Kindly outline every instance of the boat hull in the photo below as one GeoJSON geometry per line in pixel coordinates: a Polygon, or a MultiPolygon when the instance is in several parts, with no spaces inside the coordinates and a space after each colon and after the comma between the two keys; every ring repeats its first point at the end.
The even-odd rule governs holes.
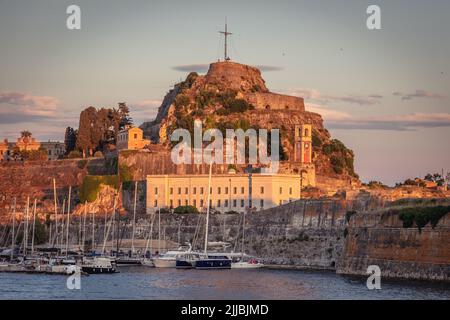
{"type": "Polygon", "coordinates": [[[264,265],[260,263],[255,263],[239,262],[235,262],[237,263],[232,263],[231,266],[232,269],[258,269],[264,267],[264,265]]]}
{"type": "Polygon", "coordinates": [[[195,263],[194,261],[182,260],[176,260],[176,268],[179,269],[190,269],[194,268],[195,263]]]}
{"type": "Polygon", "coordinates": [[[231,269],[231,260],[229,259],[200,259],[195,262],[195,268],[198,269],[231,269]]]}
{"type": "Polygon", "coordinates": [[[153,259],[154,266],[157,268],[176,268],[176,260],[161,259],[155,258],[157,259],[153,259]]]}
{"type": "Polygon", "coordinates": [[[117,259],[116,262],[117,265],[120,266],[137,266],[142,265],[142,264],[141,260],[131,259],[117,259]]]}
{"type": "Polygon", "coordinates": [[[82,271],[87,273],[90,274],[110,274],[115,273],[117,272],[116,268],[112,267],[105,268],[105,267],[86,266],[82,266],[82,271]]]}

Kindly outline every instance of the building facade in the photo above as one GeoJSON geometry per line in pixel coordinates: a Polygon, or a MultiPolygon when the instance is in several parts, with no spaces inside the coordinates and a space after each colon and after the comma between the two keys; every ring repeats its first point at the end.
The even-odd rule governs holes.
{"type": "MultiPolygon", "coordinates": [[[[210,208],[214,211],[226,212],[230,211],[247,212],[251,208],[255,211],[269,208],[299,199],[301,195],[300,183],[300,175],[279,174],[275,175],[263,175],[255,174],[223,174],[213,175],[211,181],[210,208]]],[[[147,213],[154,213],[160,208],[176,209],[176,207],[189,205],[194,206],[201,212],[206,212],[208,195],[208,175],[148,175],[147,180],[147,186],[146,203],[147,213]]]]}
{"type": "Polygon", "coordinates": [[[10,154],[11,150],[10,152],[9,144],[7,139],[3,139],[5,140],[2,142],[0,142],[0,161],[5,161],[9,158],[10,154]]]}
{"type": "Polygon", "coordinates": [[[14,146],[16,148],[20,151],[32,151],[39,150],[41,146],[41,145],[35,138],[31,137],[31,133],[29,136],[23,136],[19,138],[17,138],[17,140],[14,146]]]}
{"type": "Polygon", "coordinates": [[[129,127],[119,131],[117,137],[117,141],[116,145],[118,150],[139,150],[150,144],[150,140],[144,139],[143,134],[143,130],[137,127],[129,127]]]}
{"type": "Polygon", "coordinates": [[[61,142],[55,141],[39,142],[29,134],[25,136],[18,138],[16,142],[9,142],[6,138],[0,144],[0,161],[11,161],[18,160],[21,158],[17,155],[18,151],[36,151],[41,149],[45,149],[47,153],[47,160],[56,160],[61,156],[65,154],[65,144],[61,142]]]}
{"type": "Polygon", "coordinates": [[[294,162],[299,162],[305,165],[310,165],[312,162],[312,124],[304,124],[302,125],[296,125],[295,128],[294,139],[295,143],[294,148],[294,162]]]}
{"type": "Polygon", "coordinates": [[[50,141],[46,142],[41,142],[41,148],[46,149],[47,153],[48,160],[57,160],[61,155],[62,157],[65,153],[65,144],[61,142],[55,141],[50,141]]]}

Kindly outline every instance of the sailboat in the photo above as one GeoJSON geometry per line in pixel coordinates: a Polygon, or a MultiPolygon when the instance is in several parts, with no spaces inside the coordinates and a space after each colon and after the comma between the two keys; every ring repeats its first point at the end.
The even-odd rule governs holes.
{"type": "Polygon", "coordinates": [[[152,215],[152,217],[150,227],[150,231],[147,238],[146,247],[144,253],[144,257],[141,262],[142,265],[145,266],[150,267],[154,267],[154,263],[152,259],[152,255],[153,237],[153,231],[154,215],[152,215]],[[148,251],[150,243],[150,241],[152,241],[151,244],[150,251],[148,251]],[[149,252],[149,254],[147,257],[147,252],[149,252]]]}
{"type": "Polygon", "coordinates": [[[206,218],[204,252],[198,255],[198,259],[196,259],[193,263],[196,269],[230,269],[232,260],[226,255],[222,253],[208,253],[208,236],[209,222],[210,204],[211,188],[212,166],[212,160],[210,163],[209,171],[208,186],[207,209],[206,218]]]}
{"type": "Polygon", "coordinates": [[[241,253],[240,258],[238,255],[238,258],[234,257],[231,266],[232,269],[254,269],[263,267],[264,265],[255,258],[247,255],[245,253],[245,214],[246,216],[245,210],[243,214],[242,229],[242,242],[241,253]]]}
{"type": "MultiPolygon", "coordinates": [[[[132,234],[131,249],[127,255],[125,254],[120,254],[117,245],[117,257],[116,261],[117,265],[122,266],[137,266],[142,265],[142,262],[140,258],[135,253],[134,240],[135,236],[136,218],[137,193],[137,181],[135,181],[134,200],[133,217],[132,230],[132,234]]],[[[118,240],[119,242],[119,238],[118,236],[118,240]]]]}

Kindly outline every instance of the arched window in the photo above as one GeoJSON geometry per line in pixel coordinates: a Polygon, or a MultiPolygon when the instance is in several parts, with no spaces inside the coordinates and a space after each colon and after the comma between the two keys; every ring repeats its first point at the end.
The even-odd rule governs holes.
{"type": "Polygon", "coordinates": [[[306,127],[305,132],[305,136],[308,137],[309,135],[309,131],[306,127]]]}

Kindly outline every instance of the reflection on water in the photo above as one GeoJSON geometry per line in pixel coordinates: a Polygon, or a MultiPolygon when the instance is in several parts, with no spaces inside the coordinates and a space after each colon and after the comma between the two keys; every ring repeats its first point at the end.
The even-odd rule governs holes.
{"type": "Polygon", "coordinates": [[[0,273],[0,299],[7,299],[450,299],[450,284],[409,281],[382,281],[382,290],[368,290],[365,284],[365,279],[339,276],[331,272],[305,271],[293,270],[189,270],[161,269],[141,267],[123,267],[120,274],[83,276],[81,282],[81,290],[67,290],[65,276],[0,273]]]}

